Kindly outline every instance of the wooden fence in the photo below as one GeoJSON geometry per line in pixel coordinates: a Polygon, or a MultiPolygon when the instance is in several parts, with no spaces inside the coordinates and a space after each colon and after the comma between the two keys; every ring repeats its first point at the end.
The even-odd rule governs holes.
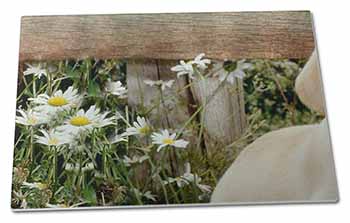
{"type": "MultiPolygon", "coordinates": [[[[159,80],[174,79],[175,74],[169,70],[180,59],[190,59],[201,53],[206,53],[206,57],[217,60],[247,58],[308,58],[315,47],[311,14],[307,11],[280,11],[278,12],[233,12],[154,14],[89,15],[55,16],[31,16],[22,18],[19,59],[20,63],[20,71],[24,62],[29,61],[95,58],[101,59],[116,58],[128,59],[127,69],[128,101],[130,106],[137,107],[141,102],[147,104],[151,103],[152,99],[159,96],[155,90],[144,84],[144,79],[159,80]]],[[[208,136],[224,143],[230,143],[242,134],[246,125],[242,81],[236,81],[234,95],[227,86],[222,87],[205,108],[204,116],[197,118],[204,121],[204,127],[208,136]]],[[[161,107],[161,118],[154,118],[153,122],[161,127],[176,128],[193,114],[194,109],[205,102],[208,97],[217,87],[219,82],[213,78],[200,82],[183,92],[176,94],[177,105],[169,110],[166,106],[161,107]]],[[[188,83],[188,78],[176,80],[172,88],[166,90],[163,94],[174,94],[188,83]]]]}

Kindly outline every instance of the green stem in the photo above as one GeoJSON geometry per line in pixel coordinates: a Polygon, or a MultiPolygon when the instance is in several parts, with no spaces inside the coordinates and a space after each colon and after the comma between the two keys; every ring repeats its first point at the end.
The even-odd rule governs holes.
{"type": "Polygon", "coordinates": [[[51,95],[52,93],[52,77],[51,73],[48,72],[48,77],[47,75],[48,81],[48,86],[47,91],[48,89],[48,95],[51,95]]]}
{"type": "MultiPolygon", "coordinates": [[[[125,121],[127,125],[130,126],[129,121],[129,115],[128,106],[125,106],[125,112],[126,120],[122,117],[123,120],[125,120],[124,123],[125,121]]],[[[126,139],[128,143],[126,143],[126,152],[130,151],[129,150],[129,137],[127,134],[126,139]]]]}
{"type": "Polygon", "coordinates": [[[107,176],[108,179],[107,166],[107,156],[105,146],[103,146],[103,174],[107,176]]]}
{"type": "Polygon", "coordinates": [[[192,115],[185,123],[182,127],[179,132],[176,136],[176,138],[180,136],[185,129],[193,120],[201,110],[202,110],[204,106],[202,104],[192,115]]]}
{"type": "Polygon", "coordinates": [[[148,160],[148,161],[151,166],[152,170],[155,170],[157,174],[158,179],[159,177],[160,184],[162,188],[163,193],[165,201],[166,201],[166,204],[169,204],[168,196],[167,191],[162,181],[162,179],[160,175],[157,171],[155,166],[151,159],[151,156],[148,160]]]}
{"type": "Polygon", "coordinates": [[[79,170],[77,178],[77,187],[81,189],[82,188],[83,188],[81,184],[82,182],[81,176],[83,175],[82,166],[83,165],[82,158],[82,153],[83,152],[79,151],[79,156],[78,154],[79,158],[79,170]]]}
{"type": "MultiPolygon", "coordinates": [[[[161,87],[161,86],[158,87],[160,94],[161,102],[164,108],[166,108],[165,103],[164,95],[162,90],[161,87]]],[[[167,124],[167,127],[170,128],[170,123],[168,115],[168,112],[165,112],[165,116],[167,124]]]]}
{"type": "Polygon", "coordinates": [[[32,86],[33,80],[28,84],[24,76],[23,78],[23,82],[25,86],[25,87],[19,95],[17,96],[16,101],[17,102],[23,95],[24,94],[25,94],[28,89],[29,91],[31,84],[32,86]]]}
{"type": "MultiPolygon", "coordinates": [[[[121,160],[121,167],[123,168],[121,168],[125,175],[125,179],[127,183],[128,183],[134,194],[139,205],[143,205],[143,203],[140,197],[139,198],[139,194],[133,189],[137,189],[136,188],[131,181],[128,176],[128,172],[123,162],[121,160]]],[[[117,159],[120,160],[120,159],[117,155],[117,159]]]]}
{"type": "MultiPolygon", "coordinates": [[[[160,157],[161,165],[161,171],[164,177],[167,177],[167,174],[165,173],[165,169],[163,165],[164,161],[164,153],[161,153],[161,159],[160,157]]],[[[172,184],[168,184],[172,193],[173,193],[173,195],[177,203],[181,203],[175,190],[172,184]]],[[[165,149],[167,149],[166,147],[165,149]]]]}
{"type": "MultiPolygon", "coordinates": [[[[164,97],[164,100],[168,100],[175,99],[179,94],[192,86],[192,85],[197,82],[192,81],[191,82],[184,86],[180,89],[175,92],[175,94],[172,94],[166,97],[164,97]]],[[[153,109],[157,108],[161,102],[161,101],[156,102],[158,103],[154,103],[154,105],[148,109],[145,113],[145,115],[146,115],[153,111],[153,109]]],[[[221,69],[214,70],[211,72],[203,76],[203,74],[201,80],[206,78],[207,77],[211,76],[212,74],[217,72],[224,68],[219,68],[221,69]]]]}
{"type": "Polygon", "coordinates": [[[30,139],[29,146],[27,154],[27,159],[29,159],[31,163],[32,161],[33,163],[33,152],[34,136],[34,130],[32,126],[31,125],[29,130],[30,132],[30,139]]]}
{"type": "MultiPolygon", "coordinates": [[[[202,141],[202,137],[204,128],[204,124],[205,114],[207,102],[206,103],[206,99],[205,97],[203,104],[203,108],[201,114],[200,127],[198,139],[197,145],[197,149],[199,152],[201,145],[202,141]]],[[[204,151],[201,152],[204,153],[204,151]]],[[[203,149],[205,149],[204,147],[203,149]]],[[[207,156],[206,158],[208,158],[207,156]]],[[[206,155],[206,152],[205,153],[206,155]]]]}
{"type": "Polygon", "coordinates": [[[54,190],[55,190],[57,183],[57,163],[58,165],[57,160],[57,149],[58,148],[54,147],[53,163],[53,184],[54,190]]]}
{"type": "Polygon", "coordinates": [[[33,96],[35,99],[36,95],[36,78],[37,77],[33,76],[33,81],[32,86],[33,96]]]}
{"type": "MultiPolygon", "coordinates": [[[[78,191],[83,188],[81,184],[82,182],[82,174],[83,176],[82,167],[83,166],[82,153],[84,151],[78,151],[78,156],[79,170],[77,176],[77,183],[76,181],[77,185],[78,191]]],[[[84,145],[84,141],[85,142],[84,136],[80,136],[80,145],[84,145]]]]}
{"type": "Polygon", "coordinates": [[[192,184],[194,192],[195,199],[195,203],[199,203],[199,198],[197,197],[199,197],[198,193],[197,182],[195,181],[197,181],[195,177],[193,184],[192,182],[192,184]]]}

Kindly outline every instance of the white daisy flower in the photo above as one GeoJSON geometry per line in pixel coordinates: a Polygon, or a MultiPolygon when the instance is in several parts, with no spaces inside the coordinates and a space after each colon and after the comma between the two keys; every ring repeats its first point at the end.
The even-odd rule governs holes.
{"type": "Polygon", "coordinates": [[[185,166],[185,172],[183,176],[181,177],[184,179],[188,182],[194,182],[199,189],[204,193],[208,193],[211,192],[211,187],[208,185],[201,184],[202,179],[195,173],[191,173],[191,168],[190,163],[186,163],[185,166]]]}
{"type": "Polygon", "coordinates": [[[65,204],[53,204],[47,203],[46,206],[48,208],[67,208],[70,207],[65,204]]]}
{"type": "Polygon", "coordinates": [[[111,81],[109,78],[108,80],[105,87],[106,91],[121,98],[126,98],[127,96],[127,91],[126,87],[122,86],[122,83],[119,81],[111,81]]]}
{"type": "Polygon", "coordinates": [[[195,175],[191,173],[191,168],[190,163],[186,162],[185,165],[185,173],[180,177],[183,179],[189,182],[193,182],[195,178],[195,175]]]}
{"type": "Polygon", "coordinates": [[[204,193],[208,193],[211,192],[211,187],[208,185],[201,184],[202,179],[195,173],[191,173],[191,168],[190,163],[186,163],[185,166],[185,172],[183,176],[181,176],[189,182],[194,182],[199,189],[204,193]]]}
{"type": "Polygon", "coordinates": [[[150,87],[156,86],[160,87],[163,92],[166,88],[171,88],[173,84],[176,81],[174,80],[165,81],[161,80],[154,81],[150,80],[146,80],[143,82],[147,85],[152,86],[150,87]]]}
{"type": "Polygon", "coordinates": [[[73,172],[78,173],[80,170],[80,164],[78,163],[75,164],[71,163],[66,163],[65,168],[65,170],[69,172],[73,172]]]}
{"type": "Polygon", "coordinates": [[[87,163],[82,169],[83,172],[90,171],[95,169],[94,165],[91,161],[90,163],[87,163]]]}
{"type": "Polygon", "coordinates": [[[31,189],[37,189],[42,190],[47,188],[47,185],[39,182],[30,183],[28,182],[23,182],[23,184],[22,185],[31,189]]]}
{"type": "Polygon", "coordinates": [[[170,177],[168,177],[166,181],[165,179],[163,182],[164,185],[171,184],[175,182],[176,182],[176,183],[178,187],[182,187],[190,183],[187,182],[187,181],[180,177],[174,177],[176,178],[170,177]]]}
{"type": "Polygon", "coordinates": [[[26,209],[28,206],[28,204],[25,198],[24,197],[20,206],[22,209],[26,209]]]}
{"type": "Polygon", "coordinates": [[[20,191],[16,192],[17,191],[13,191],[13,193],[16,197],[16,200],[21,201],[21,205],[20,207],[24,209],[25,209],[29,206],[27,206],[28,204],[26,200],[27,193],[25,194],[24,195],[21,189],[20,191]]]}
{"type": "Polygon", "coordinates": [[[186,148],[189,142],[186,141],[181,139],[179,140],[175,140],[176,137],[176,133],[173,133],[171,136],[168,130],[162,130],[161,133],[153,133],[151,137],[152,139],[152,143],[155,144],[159,145],[157,149],[157,153],[158,152],[163,148],[167,146],[173,146],[179,148],[186,148]]]}
{"type": "Polygon", "coordinates": [[[134,188],[134,192],[137,194],[138,194],[139,197],[144,197],[150,200],[155,201],[156,201],[156,195],[154,195],[150,192],[152,191],[147,191],[144,193],[140,192],[138,189],[134,188]]]}
{"type": "Polygon", "coordinates": [[[79,202],[81,203],[76,203],[70,206],[66,204],[62,203],[63,204],[54,204],[46,203],[46,207],[49,208],[58,208],[56,209],[61,208],[74,208],[84,204],[88,202],[79,202]]]}
{"type": "Polygon", "coordinates": [[[202,53],[198,55],[197,55],[193,61],[191,61],[191,63],[196,64],[199,69],[204,70],[207,68],[207,64],[210,64],[211,62],[211,60],[209,59],[202,59],[205,55],[206,54],[202,53]]]}
{"type": "Polygon", "coordinates": [[[284,60],[282,61],[273,61],[271,62],[274,66],[284,68],[286,69],[291,68],[297,69],[299,68],[298,64],[289,60],[284,60]]]}
{"type": "Polygon", "coordinates": [[[126,142],[128,141],[126,137],[126,135],[122,134],[117,134],[117,132],[114,136],[109,139],[109,141],[112,145],[113,144],[120,142],[126,142]]]}
{"type": "Polygon", "coordinates": [[[47,115],[34,111],[31,109],[30,108],[27,112],[21,109],[16,110],[19,112],[20,116],[16,116],[15,121],[17,122],[15,123],[21,124],[27,126],[34,126],[46,123],[48,120],[48,119],[47,115]]]}
{"type": "Polygon", "coordinates": [[[36,142],[44,145],[51,146],[60,146],[65,144],[69,144],[72,140],[72,136],[68,134],[54,130],[48,131],[44,130],[40,130],[43,136],[36,136],[36,142]]]}
{"type": "Polygon", "coordinates": [[[195,181],[198,188],[204,193],[210,193],[211,191],[211,187],[209,185],[201,184],[200,185],[201,179],[198,175],[194,175],[196,176],[196,181],[195,181]]]}
{"type": "Polygon", "coordinates": [[[195,184],[203,193],[207,193],[211,192],[211,188],[209,185],[205,185],[200,183],[202,179],[196,174],[191,173],[191,168],[189,163],[186,163],[185,166],[185,173],[181,176],[174,178],[169,177],[167,180],[167,181],[162,182],[165,184],[168,184],[176,182],[176,183],[178,187],[185,187],[183,186],[188,185],[191,183],[195,183],[195,184]]]}
{"type": "Polygon", "coordinates": [[[176,183],[178,187],[182,187],[189,184],[189,183],[194,181],[195,177],[194,174],[191,173],[190,165],[191,164],[187,163],[185,165],[185,172],[182,176],[176,177],[174,178],[170,177],[165,181],[163,182],[165,185],[168,184],[176,182],[176,183]]]}
{"type": "Polygon", "coordinates": [[[64,125],[58,127],[57,130],[73,134],[73,135],[82,133],[82,132],[86,131],[90,131],[94,128],[101,128],[105,126],[115,124],[114,122],[115,118],[114,116],[107,118],[108,112],[103,113],[101,114],[99,109],[94,105],[93,104],[86,112],[82,109],[80,110],[74,115],[64,122],[64,125]]]}
{"type": "Polygon", "coordinates": [[[25,76],[33,74],[36,77],[41,78],[41,76],[47,76],[46,68],[45,70],[42,65],[42,64],[39,63],[35,65],[33,65],[26,63],[27,67],[27,68],[23,73],[25,76]]]}
{"type": "Polygon", "coordinates": [[[74,171],[75,169],[75,165],[72,163],[66,163],[65,168],[65,170],[71,172],[69,171],[74,171]]]}
{"type": "Polygon", "coordinates": [[[33,101],[34,104],[38,105],[35,109],[35,110],[42,111],[46,112],[50,114],[60,111],[65,110],[79,106],[82,100],[82,96],[78,94],[78,90],[73,88],[71,85],[64,93],[60,90],[56,91],[52,96],[50,96],[46,94],[41,94],[39,95],[35,98],[30,98],[29,100],[33,101]]]}
{"type": "Polygon", "coordinates": [[[105,175],[97,171],[96,170],[94,175],[96,178],[100,178],[102,179],[106,176],[105,175]]]}
{"type": "Polygon", "coordinates": [[[116,120],[123,119],[124,118],[120,112],[117,111],[115,112],[116,120]]]}
{"type": "Polygon", "coordinates": [[[123,161],[126,166],[131,166],[133,164],[141,163],[150,158],[149,157],[148,155],[138,156],[134,156],[131,158],[127,157],[129,156],[124,155],[124,157],[123,161]]]}
{"type": "Polygon", "coordinates": [[[146,191],[143,195],[144,197],[150,200],[155,201],[156,201],[156,195],[154,195],[150,192],[152,191],[146,191]]]}
{"type": "Polygon", "coordinates": [[[137,121],[135,122],[133,122],[133,127],[131,127],[127,128],[125,133],[122,135],[129,135],[127,136],[134,135],[139,135],[143,136],[148,134],[151,132],[151,128],[150,126],[144,117],[137,116],[137,121]]]}
{"type": "MultiPolygon", "coordinates": [[[[106,112],[99,114],[99,109],[96,109],[96,111],[99,117],[95,120],[94,124],[96,128],[101,128],[110,125],[116,125],[116,116],[112,116],[107,118],[107,116],[109,113],[110,112],[106,112]]],[[[93,107],[95,107],[96,106],[91,106],[90,109],[87,112],[93,107]]]]}
{"type": "MultiPolygon", "coordinates": [[[[231,72],[224,70],[226,69],[221,69],[213,76],[218,76],[218,77],[221,82],[225,81],[225,80],[231,84],[234,84],[235,80],[235,78],[243,79],[243,78],[245,75],[244,70],[250,68],[252,65],[249,63],[245,63],[245,60],[240,60],[236,62],[236,68],[232,71],[231,72]]],[[[216,65],[222,67],[222,64],[221,64],[216,65]]]]}
{"type": "Polygon", "coordinates": [[[188,78],[194,79],[193,74],[194,74],[194,70],[192,65],[192,61],[190,61],[186,63],[185,61],[181,60],[179,65],[177,65],[171,68],[171,71],[177,72],[177,76],[178,78],[183,75],[187,75],[190,77],[188,78]]]}

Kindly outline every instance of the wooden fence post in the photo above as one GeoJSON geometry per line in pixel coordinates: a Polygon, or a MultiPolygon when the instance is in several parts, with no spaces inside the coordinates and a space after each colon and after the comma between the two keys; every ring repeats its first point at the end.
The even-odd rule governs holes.
{"type": "Polygon", "coordinates": [[[176,61],[144,60],[129,60],[127,64],[127,75],[128,97],[128,103],[132,108],[147,111],[150,115],[150,122],[157,127],[165,129],[173,129],[180,128],[181,126],[189,117],[187,106],[188,102],[187,101],[185,90],[183,90],[185,83],[182,79],[177,79],[175,74],[169,69],[176,64],[176,61]],[[167,87],[161,91],[158,86],[150,86],[145,83],[146,80],[156,81],[161,80],[165,81],[174,80],[174,84],[170,87],[167,87]]]}
{"type": "MultiPolygon", "coordinates": [[[[185,79],[176,79],[176,73],[170,71],[171,66],[175,65],[175,62],[156,60],[130,60],[127,65],[127,83],[129,91],[128,96],[128,104],[135,109],[144,108],[146,111],[153,106],[150,122],[159,128],[180,128],[191,116],[191,108],[194,106],[191,101],[192,99],[188,92],[193,95],[198,108],[201,105],[205,106],[202,113],[206,141],[214,140],[227,145],[231,143],[242,135],[246,124],[244,106],[243,86],[241,80],[237,80],[234,85],[223,83],[222,85],[217,78],[208,78],[204,80],[195,80],[192,84],[192,86],[182,90],[186,84],[185,79]],[[145,84],[145,80],[161,81],[175,80],[175,84],[170,88],[165,88],[161,95],[160,91],[154,86],[149,86],[145,84]],[[159,100],[165,100],[158,106],[154,106],[159,100]]],[[[201,117],[196,120],[201,122],[201,117]]]]}
{"type": "Polygon", "coordinates": [[[227,83],[222,83],[216,78],[207,78],[194,84],[193,88],[193,93],[198,103],[204,106],[204,110],[201,114],[205,116],[202,117],[203,123],[206,133],[206,141],[213,140],[223,143],[225,145],[231,144],[233,142],[243,134],[246,124],[244,105],[243,84],[242,80],[236,80],[234,85],[227,83]]]}

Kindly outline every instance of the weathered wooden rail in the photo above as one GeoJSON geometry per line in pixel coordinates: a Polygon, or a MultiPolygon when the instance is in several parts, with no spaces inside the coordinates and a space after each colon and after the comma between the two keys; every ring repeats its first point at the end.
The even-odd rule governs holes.
{"type": "MultiPolygon", "coordinates": [[[[158,97],[158,93],[144,84],[143,79],[161,80],[173,79],[177,77],[169,69],[177,60],[194,58],[199,53],[205,53],[208,58],[219,60],[245,58],[308,58],[315,47],[311,14],[307,11],[281,11],[277,12],[236,12],[190,13],[144,14],[98,15],[46,16],[31,16],[22,18],[19,59],[21,64],[26,61],[95,58],[101,59],[112,58],[119,58],[130,59],[127,66],[129,94],[129,105],[138,106],[141,102],[137,92],[142,92],[143,103],[149,104],[154,97],[158,97]]],[[[225,143],[230,143],[243,133],[245,125],[245,118],[242,82],[236,82],[236,92],[233,96],[225,86],[206,108],[206,115],[204,119],[204,125],[209,135],[225,143]]],[[[184,100],[186,106],[176,106],[175,110],[167,111],[165,107],[160,108],[164,116],[153,122],[162,127],[175,128],[191,115],[191,109],[196,106],[192,103],[203,103],[210,89],[215,88],[218,84],[218,80],[211,79],[206,83],[202,83],[177,96],[179,101],[184,100]],[[164,119],[169,119],[168,126],[164,126],[164,119]]],[[[186,80],[177,80],[173,87],[165,91],[164,94],[171,94],[186,84],[186,80]]]]}
{"type": "Polygon", "coordinates": [[[280,12],[233,12],[153,14],[89,15],[53,16],[37,16],[23,17],[21,25],[20,60],[55,60],[71,58],[75,59],[88,57],[105,58],[118,58],[185,59],[191,58],[199,52],[205,52],[207,56],[214,59],[237,58],[304,58],[310,55],[314,47],[314,41],[311,16],[310,12],[304,11],[282,11],[280,12]]]}

